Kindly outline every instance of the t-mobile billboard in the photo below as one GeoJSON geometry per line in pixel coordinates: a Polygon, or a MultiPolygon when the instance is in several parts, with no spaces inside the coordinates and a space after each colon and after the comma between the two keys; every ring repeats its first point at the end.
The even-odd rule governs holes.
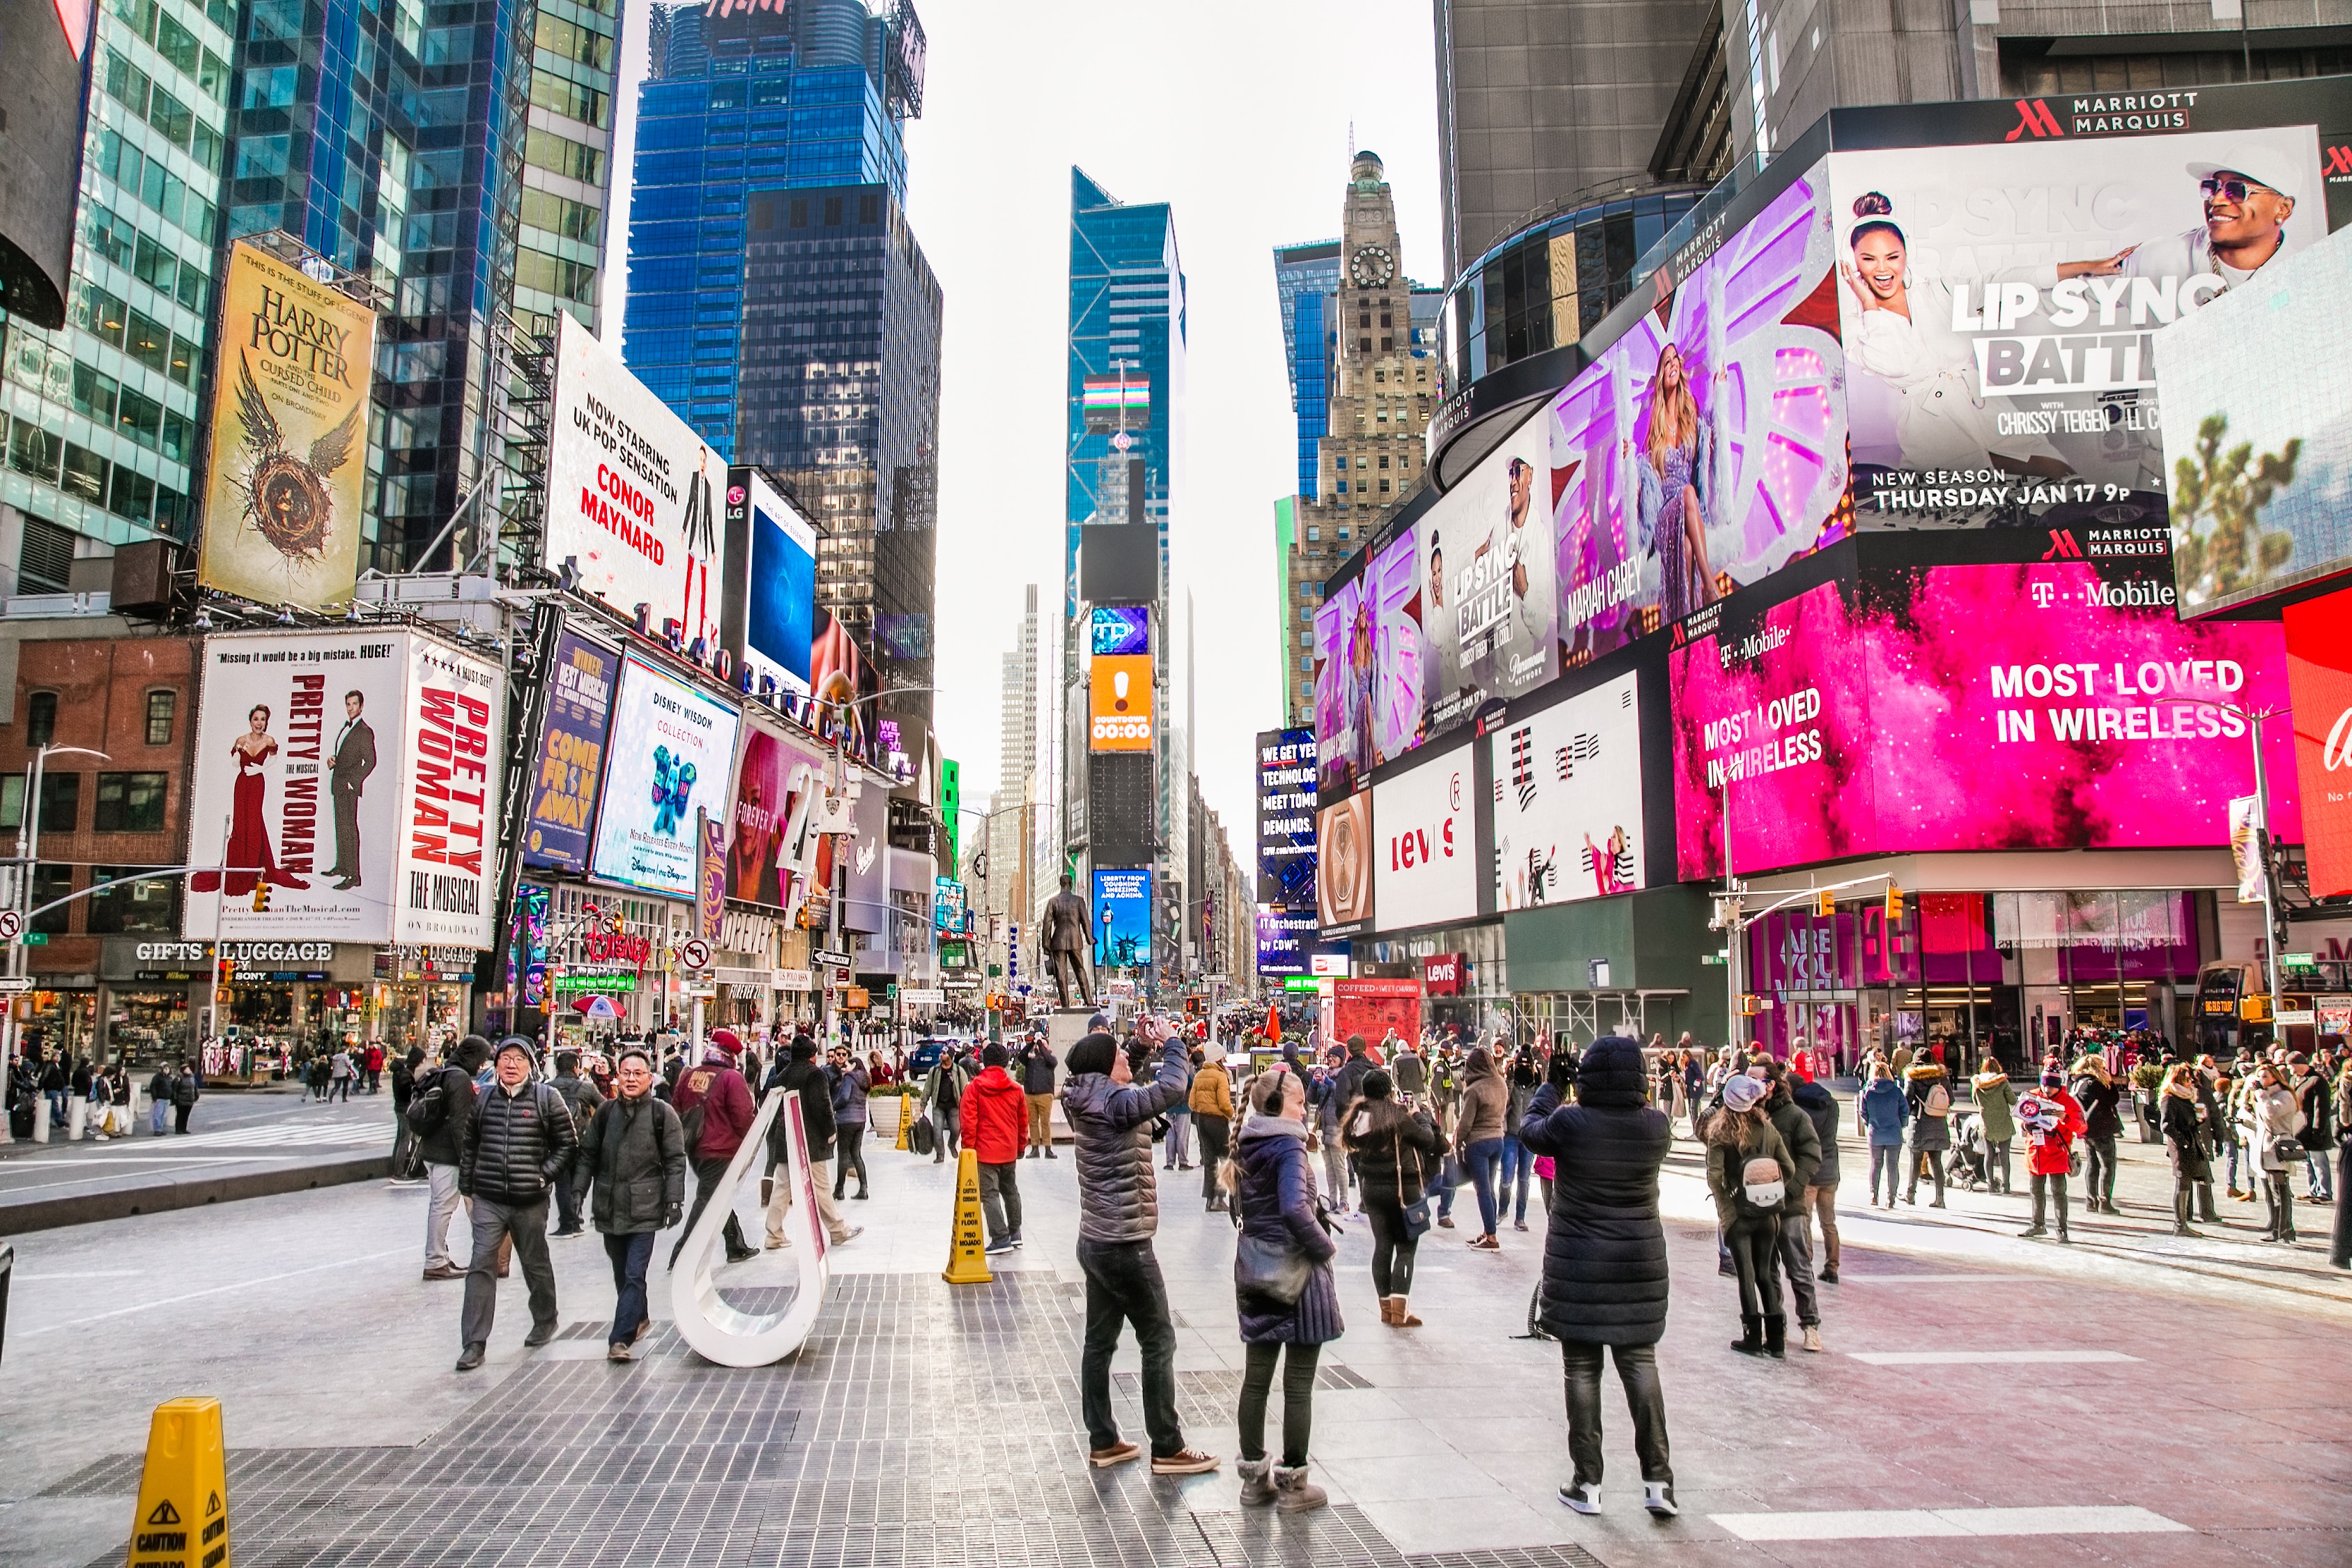
{"type": "MultiPolygon", "coordinates": [[[[1919,564],[1917,542],[1864,538],[1773,602],[1737,607],[1672,653],[1678,869],[1685,879],[1720,875],[1728,794],[1732,865],[1742,873],[1862,854],[2021,848],[2189,847],[2226,845],[2230,798],[2252,793],[2253,767],[2243,710],[2282,707],[2286,694],[2284,638],[2274,624],[2178,622],[2169,575],[2159,561],[2134,568],[2073,559],[1988,561],[1981,556],[2016,538],[2003,533],[1967,541],[1978,559],[1919,564]]],[[[2286,725],[2265,732],[2274,833],[2287,841],[2301,837],[2286,725]]]]}

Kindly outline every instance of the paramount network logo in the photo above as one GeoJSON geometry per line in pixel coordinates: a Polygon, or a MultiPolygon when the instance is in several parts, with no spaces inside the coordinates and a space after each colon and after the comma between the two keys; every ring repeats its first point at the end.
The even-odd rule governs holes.
{"type": "Polygon", "coordinates": [[[2014,102],[2020,117],[2019,122],[2002,140],[2012,143],[2023,137],[2036,140],[2063,137],[2065,133],[2045,100],[2019,100],[2014,102]]]}

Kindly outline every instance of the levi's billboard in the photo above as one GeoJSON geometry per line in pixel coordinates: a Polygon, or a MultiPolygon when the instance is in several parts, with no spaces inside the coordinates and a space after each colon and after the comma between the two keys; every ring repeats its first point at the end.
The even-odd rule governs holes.
{"type": "Polygon", "coordinates": [[[1456,747],[1450,753],[1373,785],[1372,805],[1374,888],[1385,929],[1424,926],[1475,918],[1479,911],[1479,879],[1475,841],[1474,755],[1468,747],[1456,747]]]}
{"type": "MultiPolygon", "coordinates": [[[[2273,624],[2178,621],[2168,563],[2084,561],[2012,530],[1972,534],[1864,535],[1787,579],[1784,591],[1736,597],[1670,652],[1678,874],[1689,880],[1718,875],[1724,863],[1724,800],[1729,798],[1731,864],[1742,874],[1864,854],[2026,848],[2221,847],[2229,844],[2229,800],[2252,792],[2253,768],[2244,711],[2284,705],[2284,639],[2273,624]]],[[[2292,842],[2301,834],[2284,725],[2265,731],[2274,836],[2292,842]]]]}
{"type": "Polygon", "coordinates": [[[2352,614],[2352,589],[2288,605],[2284,612],[2288,689],[2292,702],[2294,749],[2311,896],[2321,900],[2352,890],[2352,646],[2343,635],[2347,614],[2352,614]]]}

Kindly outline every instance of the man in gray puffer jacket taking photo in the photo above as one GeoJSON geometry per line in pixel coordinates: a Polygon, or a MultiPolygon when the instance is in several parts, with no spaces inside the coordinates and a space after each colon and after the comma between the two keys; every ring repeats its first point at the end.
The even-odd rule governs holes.
{"type": "Polygon", "coordinates": [[[1132,1460],[1139,1450],[1119,1436],[1110,1397],[1110,1365],[1124,1323],[1133,1323],[1142,1359],[1141,1391],[1155,1475],[1199,1474],[1217,1468],[1216,1458],[1186,1447],[1176,1407],[1172,1370],[1176,1342],[1165,1286],[1151,1242],[1157,1228],[1157,1196],[1150,1122],[1184,1096],[1189,1082],[1188,1052],[1173,1028],[1156,1017],[1144,1018],[1138,1037],[1161,1051],[1154,1080],[1149,1087],[1135,1084],[1133,1068],[1110,1034],[1098,1029],[1070,1047],[1065,1062],[1071,1074],[1061,1099],[1074,1138],[1081,1213],[1077,1257],[1087,1280],[1087,1326],[1081,1368],[1082,1401],[1093,1467],[1105,1468],[1132,1460]]]}

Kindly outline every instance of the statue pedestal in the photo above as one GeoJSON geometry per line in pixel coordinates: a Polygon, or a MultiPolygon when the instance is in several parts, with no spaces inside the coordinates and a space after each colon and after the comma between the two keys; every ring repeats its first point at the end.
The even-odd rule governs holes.
{"type": "Polygon", "coordinates": [[[1066,1059],[1068,1048],[1088,1034],[1087,1022],[1099,1009],[1087,1006],[1055,1008],[1048,1016],[1047,1034],[1049,1047],[1058,1058],[1066,1059]]]}

